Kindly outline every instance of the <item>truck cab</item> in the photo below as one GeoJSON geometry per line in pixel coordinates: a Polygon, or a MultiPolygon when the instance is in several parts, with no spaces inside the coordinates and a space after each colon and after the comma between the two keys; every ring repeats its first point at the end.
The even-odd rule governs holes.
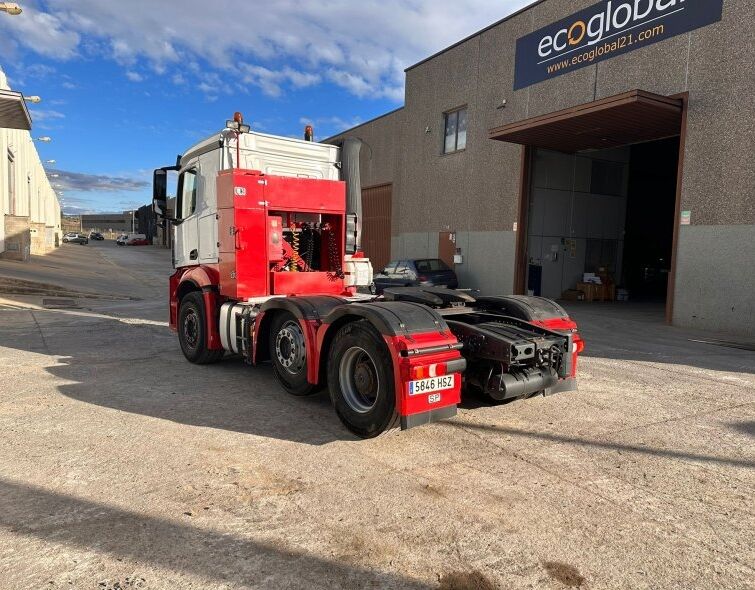
{"type": "Polygon", "coordinates": [[[176,210],[175,215],[174,266],[178,268],[206,264],[217,264],[219,260],[217,179],[220,171],[238,169],[258,171],[265,175],[285,177],[337,181],[341,180],[339,166],[339,147],[255,132],[242,133],[237,139],[234,133],[224,131],[207,138],[193,146],[180,157],[177,164],[176,210]]]}
{"type": "Polygon", "coordinates": [[[194,364],[214,363],[229,352],[254,365],[269,361],[282,388],[294,396],[313,395],[327,386],[338,418],[359,437],[373,437],[396,427],[409,428],[455,416],[463,386],[475,387],[496,401],[576,390],[577,356],[583,348],[576,325],[554,301],[524,297],[477,297],[420,280],[418,285],[387,288],[377,297],[364,293],[372,282],[372,267],[361,249],[361,185],[359,175],[360,140],[348,138],[339,146],[314,143],[308,127],[304,141],[252,132],[238,112],[222,131],[192,147],[171,166],[154,170],[154,212],[174,225],[174,272],[169,283],[169,326],[176,332],[184,356],[194,364]],[[170,220],[167,209],[167,179],[169,171],[177,172],[176,216],[170,220]]]}

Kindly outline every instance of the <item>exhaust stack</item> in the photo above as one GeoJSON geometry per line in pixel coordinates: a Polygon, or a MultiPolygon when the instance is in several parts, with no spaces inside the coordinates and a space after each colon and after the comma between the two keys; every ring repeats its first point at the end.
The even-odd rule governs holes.
{"type": "Polygon", "coordinates": [[[356,238],[355,251],[361,251],[362,196],[360,170],[360,154],[362,141],[356,138],[348,138],[343,141],[341,157],[342,169],[342,178],[346,183],[346,214],[356,216],[356,226],[354,230],[356,234],[356,238]]]}

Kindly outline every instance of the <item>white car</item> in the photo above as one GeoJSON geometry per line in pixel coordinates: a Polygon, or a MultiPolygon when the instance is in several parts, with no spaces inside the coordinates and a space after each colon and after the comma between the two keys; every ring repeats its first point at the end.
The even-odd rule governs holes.
{"type": "Polygon", "coordinates": [[[118,237],[116,241],[117,245],[121,246],[130,245],[145,245],[149,243],[149,242],[145,234],[130,233],[128,234],[123,234],[118,237]]]}

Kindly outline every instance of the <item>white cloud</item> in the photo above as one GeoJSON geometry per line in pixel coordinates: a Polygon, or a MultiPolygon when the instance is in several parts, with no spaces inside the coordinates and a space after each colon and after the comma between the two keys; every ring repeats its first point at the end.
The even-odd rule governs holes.
{"type": "Polygon", "coordinates": [[[296,88],[304,88],[318,83],[321,79],[319,75],[295,70],[287,66],[279,70],[272,70],[258,65],[242,64],[240,69],[245,74],[242,81],[256,86],[260,88],[266,95],[276,97],[281,95],[283,85],[287,83],[296,88]]]}
{"type": "Polygon", "coordinates": [[[56,69],[50,66],[43,64],[33,64],[23,68],[23,74],[30,78],[39,79],[46,78],[56,73],[56,69]]]}
{"type": "Polygon", "coordinates": [[[65,59],[94,50],[87,47],[106,48],[112,58],[128,69],[145,60],[155,72],[176,71],[199,77],[199,81],[215,87],[214,96],[231,91],[240,71],[244,83],[256,86],[269,96],[279,96],[289,88],[303,88],[328,81],[359,97],[387,98],[399,103],[403,97],[403,69],[527,4],[530,0],[365,0],[358,2],[346,0],[321,0],[317,2],[274,2],[218,0],[209,5],[206,0],[129,0],[127,10],[121,0],[56,0],[48,14],[26,5],[23,18],[1,19],[0,38],[7,29],[15,42],[50,58],[65,59]],[[222,73],[220,88],[202,73],[222,73]]]}
{"type": "Polygon", "coordinates": [[[30,109],[30,113],[35,121],[48,121],[57,119],[61,119],[65,118],[65,114],[55,110],[47,109],[30,109]]]}
{"type": "Polygon", "coordinates": [[[0,34],[10,33],[16,42],[41,55],[55,59],[66,60],[76,56],[81,37],[77,31],[66,26],[65,22],[55,14],[40,11],[31,6],[25,5],[23,17],[8,19],[3,19],[3,29],[0,34]]]}
{"type": "Polygon", "coordinates": [[[133,71],[126,71],[126,76],[130,81],[135,82],[140,82],[144,79],[142,75],[137,72],[133,71]]]}

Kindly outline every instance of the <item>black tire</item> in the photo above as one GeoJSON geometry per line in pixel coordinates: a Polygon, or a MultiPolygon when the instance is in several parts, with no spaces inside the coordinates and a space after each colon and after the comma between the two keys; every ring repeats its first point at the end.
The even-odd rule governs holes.
{"type": "Polygon", "coordinates": [[[269,337],[269,349],[275,375],[280,384],[287,393],[296,396],[307,396],[317,392],[317,386],[307,382],[307,368],[306,339],[298,320],[289,312],[279,312],[273,317],[269,337]]]}
{"type": "Polygon", "coordinates": [[[178,320],[178,336],[182,351],[187,360],[195,364],[210,364],[219,361],[224,354],[224,350],[207,350],[207,340],[204,303],[200,292],[191,292],[184,296],[180,305],[178,320]]]}
{"type": "Polygon", "coordinates": [[[393,370],[393,360],[380,334],[366,319],[348,324],[339,330],[332,344],[328,360],[327,374],[331,401],[340,420],[351,432],[362,438],[373,438],[399,426],[399,416],[397,412],[393,370]]]}

